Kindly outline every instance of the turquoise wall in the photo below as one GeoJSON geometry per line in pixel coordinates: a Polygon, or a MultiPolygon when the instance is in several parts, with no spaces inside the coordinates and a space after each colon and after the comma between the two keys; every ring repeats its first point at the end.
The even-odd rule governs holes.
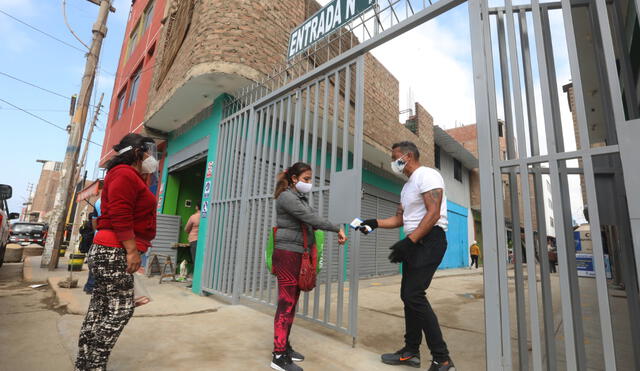
{"type": "Polygon", "coordinates": [[[448,215],[448,229],[446,233],[447,239],[447,249],[444,257],[438,269],[467,267],[468,261],[468,209],[451,201],[447,201],[448,215]]]}
{"type": "MultiPolygon", "coordinates": [[[[222,113],[223,103],[227,96],[223,94],[214,100],[212,113],[210,117],[206,118],[195,126],[189,131],[178,136],[170,135],[167,145],[167,158],[191,145],[209,135],[209,147],[206,163],[207,167],[212,166],[212,173],[208,175],[206,168],[203,187],[212,180],[213,173],[215,172],[217,141],[219,133],[219,124],[222,118],[222,113]]],[[[205,243],[207,236],[208,217],[203,212],[201,219],[194,270],[192,291],[199,294],[202,292],[201,287],[201,281],[202,269],[204,257],[205,243]]],[[[162,192],[163,202],[167,202],[165,196],[167,178],[168,174],[167,167],[167,162],[166,160],[163,171],[162,186],[162,192]]],[[[210,200],[210,194],[205,199],[203,191],[202,199],[203,211],[205,211],[205,206],[210,200]]],[[[159,213],[162,209],[163,203],[159,204],[159,213]]]]}

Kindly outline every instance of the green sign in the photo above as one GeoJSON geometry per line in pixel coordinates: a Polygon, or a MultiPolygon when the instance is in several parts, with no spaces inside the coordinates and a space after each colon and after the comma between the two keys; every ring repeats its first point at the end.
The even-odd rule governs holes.
{"type": "Polygon", "coordinates": [[[333,0],[298,27],[294,29],[290,36],[288,51],[288,59],[289,59],[302,52],[321,39],[335,30],[343,26],[369,9],[375,4],[376,0],[333,0]]]}

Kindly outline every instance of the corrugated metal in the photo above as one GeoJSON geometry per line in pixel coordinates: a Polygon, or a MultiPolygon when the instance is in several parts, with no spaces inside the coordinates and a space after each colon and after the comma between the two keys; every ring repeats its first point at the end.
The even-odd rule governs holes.
{"type": "MultiPolygon", "coordinates": [[[[158,214],[157,217],[156,238],[151,242],[152,244],[148,252],[149,258],[154,254],[169,255],[175,267],[176,263],[177,249],[172,248],[173,245],[178,242],[181,222],[181,217],[176,215],[158,214]]],[[[151,260],[150,258],[146,260],[148,264],[151,260]]],[[[161,259],[161,265],[165,261],[161,259]]]]}
{"type": "MultiPolygon", "coordinates": [[[[389,247],[399,240],[399,229],[379,229],[375,232],[377,233],[376,256],[376,267],[378,275],[388,275],[397,274],[399,271],[399,265],[392,263],[387,259],[390,252],[389,247]]],[[[380,198],[378,198],[378,218],[385,218],[395,215],[399,203],[399,199],[395,202],[380,198]]]]}
{"type": "MultiPolygon", "coordinates": [[[[360,274],[359,272],[360,277],[367,277],[377,275],[376,257],[377,230],[376,232],[361,239],[359,255],[360,262],[359,266],[360,274]]],[[[378,206],[378,198],[369,194],[365,194],[361,204],[362,212],[362,219],[377,218],[378,214],[377,210],[378,206]]]]}
{"type": "MultiPolygon", "coordinates": [[[[370,235],[366,236],[361,239],[359,268],[360,272],[360,277],[367,277],[389,275],[395,274],[399,272],[399,266],[389,262],[388,258],[390,246],[399,240],[399,231],[396,229],[379,229],[370,235]]],[[[364,219],[376,218],[380,219],[389,217],[395,215],[399,201],[399,196],[393,194],[379,189],[370,185],[365,186],[366,191],[362,203],[362,213],[361,217],[364,219]]]]}

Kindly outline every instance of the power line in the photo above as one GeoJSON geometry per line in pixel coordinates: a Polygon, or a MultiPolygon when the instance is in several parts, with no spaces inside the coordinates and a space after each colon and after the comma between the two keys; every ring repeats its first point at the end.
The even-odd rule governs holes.
{"type": "Polygon", "coordinates": [[[67,18],[66,7],[66,0],[62,0],[62,7],[63,17],[66,25],[69,30],[74,37],[88,50],[90,49],[88,45],[86,45],[78,35],[74,32],[69,23],[67,18]]]}
{"type": "MultiPolygon", "coordinates": [[[[68,133],[67,129],[37,115],[27,110],[17,106],[1,98],[0,97],[0,101],[5,103],[25,113],[46,123],[59,129],[68,133]]],[[[100,147],[102,147],[102,145],[92,141],[88,141],[100,147]]],[[[82,139],[86,140],[86,137],[82,139]]]]}
{"type": "Polygon", "coordinates": [[[52,35],[33,26],[26,22],[19,19],[0,9],[0,12],[18,22],[32,29],[53,39],[69,47],[79,51],[83,53],[87,53],[88,51],[89,50],[84,50],[73,45],[52,35]]]}
{"type": "Polygon", "coordinates": [[[26,81],[11,75],[4,72],[0,71],[0,74],[20,82],[31,86],[49,93],[66,99],[70,99],[71,97],[70,96],[66,96],[62,94],[37,85],[26,81]]]}
{"type": "Polygon", "coordinates": [[[22,83],[33,87],[44,91],[57,96],[67,99],[71,99],[71,97],[51,90],[32,83],[26,81],[11,75],[4,72],[0,71],[0,75],[3,75],[7,77],[22,83]]]}
{"type": "MultiPolygon", "coordinates": [[[[51,112],[68,112],[68,110],[60,109],[48,109],[30,108],[25,108],[25,110],[32,111],[51,112]]],[[[16,111],[20,109],[11,108],[8,108],[2,107],[0,105],[0,110],[12,110],[16,111]]]]}

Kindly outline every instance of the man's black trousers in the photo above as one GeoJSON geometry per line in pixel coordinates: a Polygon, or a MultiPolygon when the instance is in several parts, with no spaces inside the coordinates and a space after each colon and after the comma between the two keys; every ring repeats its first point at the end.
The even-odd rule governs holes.
{"type": "Polygon", "coordinates": [[[430,350],[435,361],[442,362],[449,360],[449,353],[440,328],[437,317],[426,297],[426,290],[430,285],[433,276],[444,256],[447,246],[445,233],[442,228],[435,226],[432,231],[419,242],[409,255],[407,261],[403,263],[401,290],[401,298],[404,303],[406,334],[405,332],[405,341],[407,350],[418,353],[422,338],[423,331],[430,350]]]}

